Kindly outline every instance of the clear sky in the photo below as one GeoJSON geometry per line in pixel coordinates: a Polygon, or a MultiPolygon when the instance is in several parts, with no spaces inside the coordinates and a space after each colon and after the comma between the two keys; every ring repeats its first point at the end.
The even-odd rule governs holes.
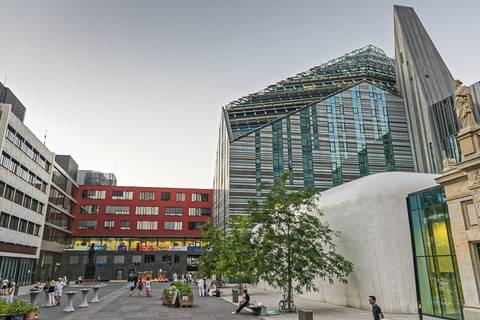
{"type": "Polygon", "coordinates": [[[0,78],[2,82],[7,74],[7,84],[27,107],[26,124],[41,138],[48,129],[47,146],[57,154],[71,154],[82,168],[116,172],[119,184],[174,187],[212,187],[219,120],[221,107],[231,101],[350,51],[371,43],[384,49],[389,56],[394,56],[392,4],[413,5],[454,77],[470,84],[480,79],[478,28],[479,1],[419,1],[355,0],[345,1],[217,0],[164,1],[120,0],[44,0],[40,1],[0,0],[1,15],[0,78]]]}

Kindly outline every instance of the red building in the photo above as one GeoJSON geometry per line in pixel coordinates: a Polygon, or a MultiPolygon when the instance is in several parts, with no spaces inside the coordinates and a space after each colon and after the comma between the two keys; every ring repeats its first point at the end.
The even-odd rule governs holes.
{"type": "Polygon", "coordinates": [[[102,251],[126,251],[137,250],[144,251],[175,250],[180,247],[199,247],[203,225],[210,219],[212,204],[212,190],[206,189],[161,188],[147,187],[103,186],[85,185],[79,187],[77,198],[78,204],[74,210],[73,237],[74,248],[81,249],[93,243],[102,251]]]}

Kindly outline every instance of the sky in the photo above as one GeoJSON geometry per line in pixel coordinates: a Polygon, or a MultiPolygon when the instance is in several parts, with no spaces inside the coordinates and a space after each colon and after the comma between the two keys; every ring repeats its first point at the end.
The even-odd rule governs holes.
{"type": "Polygon", "coordinates": [[[271,84],[368,44],[379,46],[390,56],[394,56],[393,21],[393,4],[413,6],[453,75],[468,85],[480,80],[478,25],[479,1],[424,1],[352,0],[348,1],[218,0],[163,1],[133,0],[44,0],[40,1],[0,0],[1,11],[0,80],[7,84],[27,108],[25,123],[40,138],[47,132],[46,145],[56,154],[71,154],[81,168],[116,173],[119,185],[143,186],[212,188],[221,107],[243,96],[260,90],[271,84]]]}

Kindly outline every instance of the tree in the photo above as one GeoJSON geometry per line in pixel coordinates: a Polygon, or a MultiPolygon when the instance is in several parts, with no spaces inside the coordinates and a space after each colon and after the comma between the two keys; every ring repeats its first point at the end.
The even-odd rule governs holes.
{"type": "Polygon", "coordinates": [[[339,235],[327,223],[322,223],[319,217],[322,215],[315,201],[315,192],[311,190],[292,192],[287,192],[285,185],[287,176],[283,175],[273,186],[264,203],[260,205],[256,200],[250,203],[249,211],[255,224],[253,240],[257,256],[256,263],[256,271],[257,277],[275,288],[279,287],[285,290],[287,294],[287,311],[293,311],[293,294],[300,294],[306,291],[319,291],[314,282],[315,278],[319,277],[332,283],[336,279],[346,284],[348,275],[352,270],[353,264],[336,252],[334,241],[339,235]]]}
{"type": "Polygon", "coordinates": [[[202,242],[207,244],[203,253],[200,257],[198,263],[199,270],[201,274],[210,277],[214,274],[220,276],[223,274],[223,270],[225,253],[225,244],[223,231],[215,227],[212,221],[208,221],[205,225],[203,229],[204,233],[202,238],[202,242]]]}

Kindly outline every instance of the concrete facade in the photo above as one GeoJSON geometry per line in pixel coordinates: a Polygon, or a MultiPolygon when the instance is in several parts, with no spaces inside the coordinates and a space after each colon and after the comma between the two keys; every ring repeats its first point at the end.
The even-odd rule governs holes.
{"type": "Polygon", "coordinates": [[[463,128],[458,135],[463,161],[445,168],[443,175],[436,180],[444,186],[449,213],[452,233],[463,291],[464,301],[463,312],[465,320],[480,319],[480,260],[479,256],[480,250],[480,126],[476,125],[472,127],[463,128]]]}
{"type": "Polygon", "coordinates": [[[393,172],[370,175],[320,193],[317,202],[324,214],[322,220],[329,223],[333,229],[342,233],[337,242],[337,250],[354,264],[353,272],[348,279],[348,284],[336,283],[332,285],[319,279],[315,282],[320,291],[307,293],[302,296],[323,302],[365,310],[370,310],[368,303],[368,295],[375,295],[384,312],[391,313],[417,313],[417,303],[413,259],[406,198],[409,193],[434,186],[436,175],[404,172],[393,172]]]}

